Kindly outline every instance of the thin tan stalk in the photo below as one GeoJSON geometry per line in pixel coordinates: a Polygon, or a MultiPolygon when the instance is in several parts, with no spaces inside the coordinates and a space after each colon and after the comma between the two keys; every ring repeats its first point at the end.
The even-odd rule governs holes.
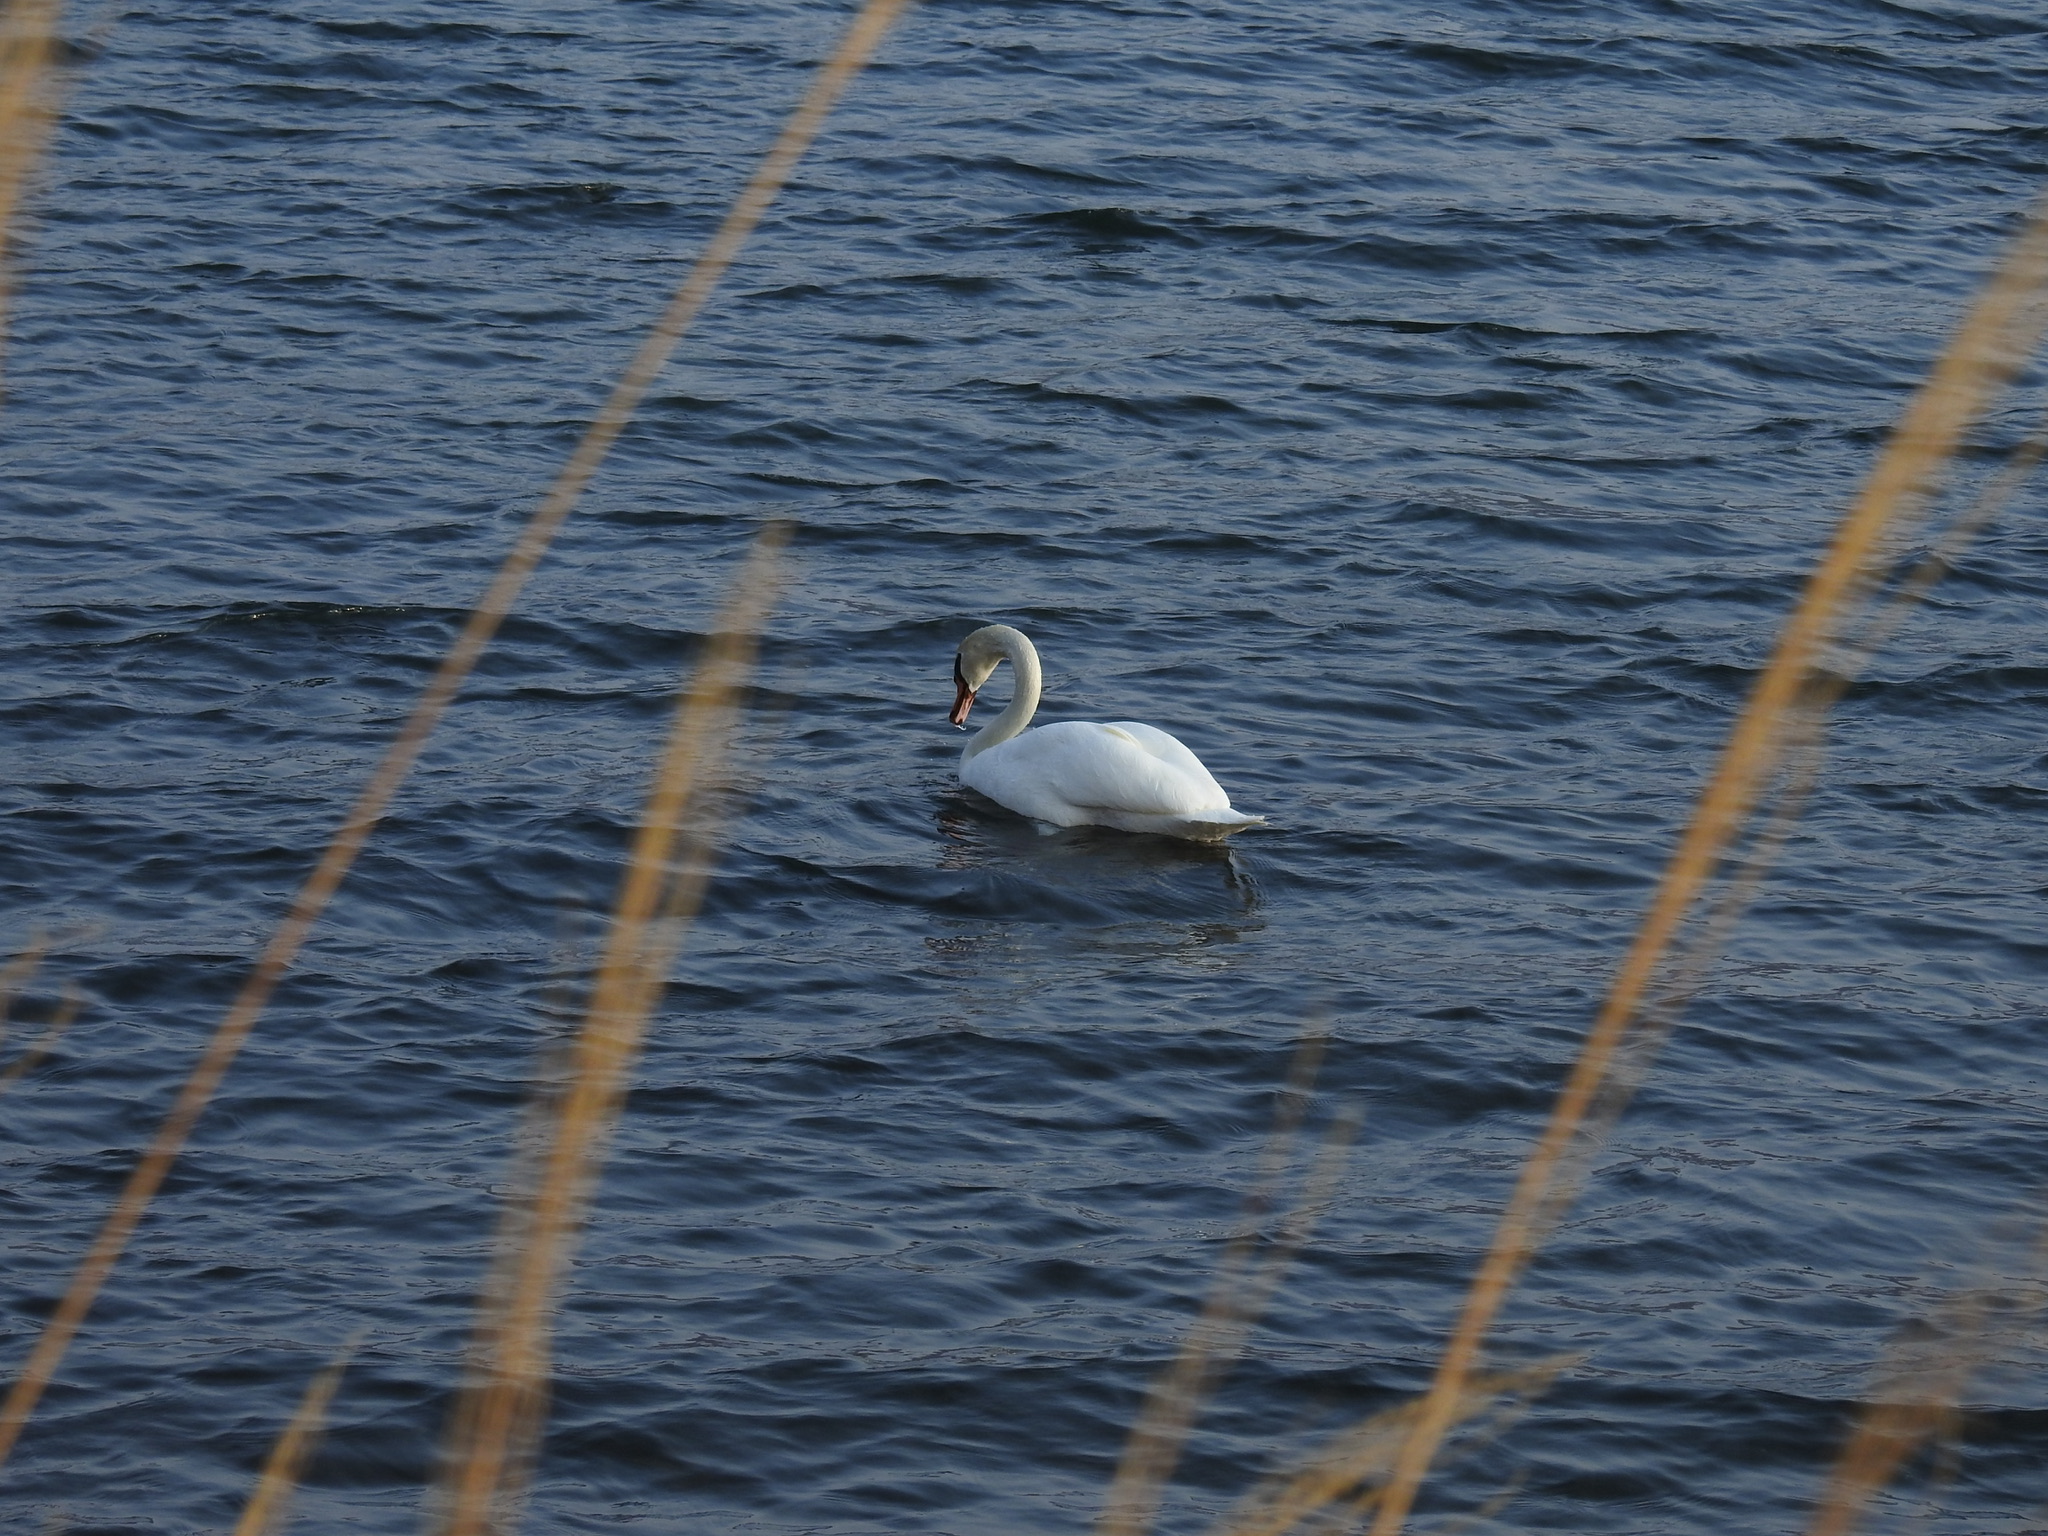
{"type": "Polygon", "coordinates": [[[1907,1401],[1874,1403],[1864,1412],[1852,1441],[1832,1475],[1821,1512],[1809,1528],[1810,1536],[1850,1536],[1873,1498],[1929,1439],[1951,1432],[1957,1415],[1954,1407],[1937,1400],[1949,1383],[1927,1383],[1920,1389],[1928,1395],[1907,1401]]]}
{"type": "MultiPolygon", "coordinates": [[[[1343,1529],[1379,1505],[1385,1494],[1384,1482],[1428,1402],[1425,1398],[1375,1415],[1336,1434],[1295,1470],[1269,1478],[1213,1529],[1213,1536],[1286,1536],[1305,1521],[1316,1520],[1343,1529]]],[[[1578,1354],[1558,1355],[1522,1369],[1472,1377],[1463,1382],[1452,1419],[1453,1426],[1491,1414],[1498,1418],[1518,1412],[1515,1403],[1541,1394],[1561,1372],[1584,1357],[1578,1354]]]]}
{"type": "Polygon", "coordinates": [[[779,523],[764,531],[680,700],[631,855],[580,1033],[571,1047],[531,1198],[507,1205],[438,1487],[436,1527],[446,1536],[484,1536],[513,1529],[544,1414],[554,1313],[631,1069],[687,924],[701,901],[711,864],[715,823],[725,798],[718,780],[730,752],[739,701],[775,585],[775,570],[788,530],[779,523]]]}
{"type": "Polygon", "coordinates": [[[444,1435],[441,1474],[433,1496],[438,1509],[445,1515],[452,1476],[482,1435],[501,1433],[505,1442],[494,1513],[500,1524],[510,1526],[523,1499],[526,1477],[545,1415],[549,1339],[534,1342],[525,1373],[512,1380],[500,1368],[507,1316],[515,1303],[522,1265],[533,1241],[538,1190],[569,1078],[576,1041],[566,1038],[548,1043],[542,1054],[535,1088],[515,1138],[510,1175],[484,1286],[479,1294],[471,1340],[465,1355],[463,1378],[444,1435]]]}
{"type": "Polygon", "coordinates": [[[1810,1536],[1850,1536],[1871,1501],[1897,1474],[1900,1468],[1931,1441],[1952,1434],[1959,1417],[1959,1398],[1987,1355],[1986,1297],[1971,1292],[1946,1308],[1934,1339],[1895,1340],[1855,1430],[1841,1452],[1808,1530],[1810,1536]]]}
{"type": "Polygon", "coordinates": [[[30,1046],[0,1074],[0,1096],[4,1094],[27,1073],[42,1062],[72,1025],[81,1011],[85,999],[83,991],[74,986],[68,988],[56,1013],[30,1046]]]}
{"type": "Polygon", "coordinates": [[[1620,1118],[1662,1044],[1732,936],[1816,789],[1825,761],[1827,714],[1971,543],[1989,526],[2048,453],[2048,419],[2043,420],[1932,546],[1883,599],[1859,631],[1835,643],[1832,659],[1814,670],[1787,713],[1780,743],[1785,766],[1766,818],[1705,919],[1697,925],[1652,1001],[1647,1002],[1622,1044],[1530,1229],[1531,1250],[1539,1249],[1576,1196],[1590,1161],[1620,1118]]]}
{"type": "Polygon", "coordinates": [[[118,1199],[0,1408],[0,1467],[4,1465],[65,1352],[207,1104],[313,928],[424,748],[425,743],[666,360],[822,126],[827,115],[909,0],[866,0],[846,34],[597,415],[549,493],[531,518],[329,846],[299,891],[118,1199]]]}
{"type": "Polygon", "coordinates": [[[1333,1121],[1304,1183],[1300,1198],[1274,1235],[1274,1240],[1246,1282],[1238,1309],[1240,1321],[1236,1334],[1226,1337],[1227,1351],[1218,1355],[1218,1371],[1230,1365],[1251,1326],[1258,1320],[1284,1276],[1307,1243],[1335,1195],[1349,1153],[1363,1123],[1362,1112],[1354,1108],[1340,1112],[1333,1121]]]}
{"type": "Polygon", "coordinates": [[[1226,1247],[1202,1311],[1170,1365],[1154,1382],[1129,1436],[1096,1526],[1097,1536],[1139,1536],[1149,1528],[1201,1402],[1213,1386],[1224,1351],[1231,1350],[1252,1312],[1247,1301],[1248,1271],[1295,1146],[1329,1037],[1326,1016],[1302,1037],[1295,1050],[1234,1236],[1226,1247]]]}
{"type": "Polygon", "coordinates": [[[1554,1181],[1551,1196],[1531,1235],[1539,1248],[1580,1186],[1585,1165],[1618,1120],[1660,1046],[1724,949],[1790,836],[1818,784],[1826,757],[1826,718],[1856,678],[1973,541],[1987,528],[2048,452],[2048,421],[2044,421],[2010,456],[1970,505],[1887,595],[1861,630],[1837,643],[1833,660],[1813,672],[1786,716],[1781,745],[1785,768],[1767,817],[1708,915],[1687,943],[1653,1002],[1644,1007],[1579,1132],[1577,1147],[1554,1181]]]}
{"type": "Polygon", "coordinates": [[[1810,705],[1823,712],[1838,700],[1879,649],[1895,635],[1917,605],[1952,570],[1956,560],[1992,522],[2048,454],[2048,419],[2044,419],[2008,458],[1971,504],[1905,577],[1863,631],[1846,641],[1840,663],[1814,681],[1810,705]]]}
{"type": "Polygon", "coordinates": [[[2048,420],[2015,450],[1974,500],[1883,600],[1861,630],[1835,643],[1833,660],[1816,668],[1787,712],[1782,734],[1783,773],[1766,821],[1752,839],[1741,863],[1671,969],[1671,976],[1635,1025],[1580,1132],[1579,1168],[1554,1180],[1550,1204],[1535,1233],[1538,1245],[1576,1192],[1583,1164],[1612,1128],[1662,1042],[1728,942],[1817,787],[1825,761],[1827,715],[1885,643],[1891,639],[1968,546],[1991,523],[2048,452],[2048,420]]]}
{"type": "Polygon", "coordinates": [[[2048,205],[2043,205],[2016,239],[1908,409],[1781,634],[1777,648],[1742,712],[1547,1124],[1526,1162],[1379,1505],[1371,1536],[1399,1533],[1478,1361],[1482,1341],[1532,1254],[1544,1228],[1566,1197],[1560,1180],[1581,1165],[1582,1134],[1631,1031],[1638,1026],[1674,944],[1769,784],[1781,772],[1801,699],[1823,654],[1843,636],[1847,604],[1874,591],[1881,573],[1880,553],[1915,529],[1963,433],[2038,347],[2045,319],[2042,292],[2048,285],[2048,205]]]}
{"type": "Polygon", "coordinates": [[[4,357],[20,211],[30,179],[41,158],[55,122],[58,95],[55,65],[61,0],[10,0],[0,15],[0,357],[4,357]]]}
{"type": "Polygon", "coordinates": [[[1143,1536],[1155,1521],[1166,1483],[1177,1465],[1199,1409],[1237,1359],[1270,1298],[1308,1240],[1335,1192],[1361,1119],[1348,1111],[1332,1125],[1295,1205],[1255,1264],[1250,1262],[1258,1230],[1248,1226],[1230,1246],[1205,1306],[1172,1365],[1157,1380],[1133,1429],[1097,1525],[1098,1536],[1143,1536]]]}
{"type": "Polygon", "coordinates": [[[1983,1281],[1950,1298],[1925,1322],[1916,1319],[1898,1332],[1880,1363],[1867,1404],[1835,1464],[1806,1536],[1851,1536],[1872,1501],[1908,1461],[1929,1445],[1953,1446],[1961,1420],[1960,1404],[1970,1381],[2002,1345],[2017,1337],[2048,1304],[2041,1277],[2048,1268],[2048,1223],[2042,1223],[2029,1250],[2024,1281],[2016,1285],[1983,1281]]]}
{"type": "Polygon", "coordinates": [[[272,1448],[255,1489],[232,1536],[271,1536],[283,1526],[287,1509],[325,1427],[327,1413],[361,1337],[360,1333],[348,1340],[338,1355],[313,1378],[286,1428],[272,1448]]]}

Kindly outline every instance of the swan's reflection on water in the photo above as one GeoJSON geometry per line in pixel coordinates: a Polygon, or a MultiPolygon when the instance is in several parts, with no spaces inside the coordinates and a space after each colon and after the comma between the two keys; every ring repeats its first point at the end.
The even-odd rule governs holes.
{"type": "Polygon", "coordinates": [[[942,799],[935,818],[939,870],[968,877],[938,915],[957,931],[925,938],[929,951],[973,967],[1019,961],[1051,942],[1067,953],[1084,952],[1127,960],[1153,956],[1200,963],[1205,950],[1212,962],[1263,926],[1261,892],[1243,854],[1227,842],[1203,842],[1090,827],[1048,829],[1000,808],[967,790],[942,799]]]}

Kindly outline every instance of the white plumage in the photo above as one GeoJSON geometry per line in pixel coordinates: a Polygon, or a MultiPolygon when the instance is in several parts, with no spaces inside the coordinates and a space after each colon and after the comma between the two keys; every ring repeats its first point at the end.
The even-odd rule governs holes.
{"type": "Polygon", "coordinates": [[[1057,826],[1097,825],[1190,838],[1213,839],[1264,819],[1232,810],[1226,793],[1192,751],[1172,735],[1140,722],[1065,722],[1025,729],[1039,702],[1042,670],[1029,638],[1010,626],[994,625],[974,631],[961,645],[955,668],[957,693],[951,722],[962,726],[978,691],[1001,661],[1010,660],[1016,675],[1016,693],[1007,709],[980,732],[961,755],[960,781],[1015,812],[1057,826]]]}

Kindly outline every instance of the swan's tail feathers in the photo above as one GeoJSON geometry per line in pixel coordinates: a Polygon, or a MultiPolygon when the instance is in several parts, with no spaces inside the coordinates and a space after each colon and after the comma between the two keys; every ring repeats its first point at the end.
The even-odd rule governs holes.
{"type": "Polygon", "coordinates": [[[1189,811],[1185,829],[1180,836],[1204,842],[1222,842],[1236,831],[1265,824],[1266,818],[1261,815],[1246,815],[1241,811],[1189,811]]]}
{"type": "Polygon", "coordinates": [[[1265,817],[1225,808],[1221,809],[1187,812],[1147,819],[1154,824],[1133,830],[1150,830],[1194,840],[1218,840],[1246,827],[1263,824],[1265,817]]]}

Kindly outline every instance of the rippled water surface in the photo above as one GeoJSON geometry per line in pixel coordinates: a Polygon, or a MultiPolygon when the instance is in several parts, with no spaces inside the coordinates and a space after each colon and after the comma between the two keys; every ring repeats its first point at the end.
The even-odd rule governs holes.
{"type": "MultiPolygon", "coordinates": [[[[706,1532],[1080,1532],[1091,1518],[1144,1385],[1174,1347],[1229,1232],[1303,1020],[1332,1019],[1323,1104],[1366,1114],[1342,1191],[1195,1440],[1167,1520],[1196,1532],[1291,1448],[1416,1389],[1666,849],[1804,569],[2048,163],[2048,20],[2031,4],[1046,3],[931,3],[893,35],[604,470],[225,1087],[4,1477],[9,1530],[224,1530],[305,1380],[348,1334],[368,1331],[298,1511],[302,1530],[413,1530],[532,1067],[616,879],[674,684],[754,529],[789,519],[795,572],[768,639],[751,801],[652,1037],[576,1271],[532,1529],[706,1532]],[[956,786],[949,658],[972,625],[1022,625],[1046,657],[1046,718],[1146,718],[1182,736],[1264,826],[1221,849],[1099,831],[1044,834],[956,786]]],[[[32,1026],[74,981],[90,993],[80,1025],[4,1102],[4,1369],[11,1371],[271,924],[552,472],[846,18],[838,5],[245,2],[221,8],[116,7],[57,134],[6,362],[5,949],[43,924],[68,934],[23,1009],[32,1026]]],[[[1525,1419],[1433,1483],[1422,1510],[1437,1525],[1522,1479],[1481,1530],[1667,1533],[1797,1530],[1886,1338],[1966,1277],[1985,1237],[2043,1178],[2048,536],[2038,493],[2018,504],[1846,704],[1828,781],[1776,879],[1509,1315],[1501,1357],[1587,1356],[1525,1419]]],[[[1937,1532],[2039,1531],[2048,1385],[2015,1368],[1984,1381],[1937,1532]]],[[[2011,441],[2040,402],[2025,393],[1985,440],[2011,441]]]]}

